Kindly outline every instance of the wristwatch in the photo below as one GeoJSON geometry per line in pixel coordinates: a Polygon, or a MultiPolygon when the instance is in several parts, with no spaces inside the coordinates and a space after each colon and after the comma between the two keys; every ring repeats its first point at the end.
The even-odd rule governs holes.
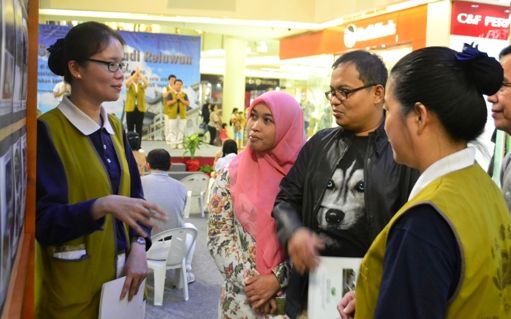
{"type": "Polygon", "coordinates": [[[140,237],[137,237],[135,241],[138,244],[146,246],[144,245],[146,245],[146,241],[144,237],[138,236],[140,237]]]}

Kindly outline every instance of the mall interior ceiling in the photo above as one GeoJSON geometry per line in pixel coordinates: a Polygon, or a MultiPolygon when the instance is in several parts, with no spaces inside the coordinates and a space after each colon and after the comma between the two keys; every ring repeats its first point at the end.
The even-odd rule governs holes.
{"type": "MultiPolygon", "coordinates": [[[[112,23],[120,30],[194,35],[202,37],[201,64],[201,73],[214,74],[224,74],[224,41],[227,36],[247,40],[247,48],[245,53],[246,75],[252,77],[304,80],[314,74],[322,74],[331,64],[333,56],[319,56],[280,60],[279,55],[279,39],[300,33],[316,31],[339,25],[348,21],[363,18],[431,2],[439,0],[410,0],[406,1],[392,0],[264,0],[161,0],[139,1],[109,0],[69,1],[65,0],[40,0],[40,23],[48,23],[69,24],[92,20],[112,23]]],[[[508,0],[475,1],[497,4],[509,3],[508,0]]]]}

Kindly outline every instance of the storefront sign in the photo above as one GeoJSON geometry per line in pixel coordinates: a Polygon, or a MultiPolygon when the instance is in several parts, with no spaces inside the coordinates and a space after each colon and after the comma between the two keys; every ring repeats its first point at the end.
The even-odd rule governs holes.
{"type": "Polygon", "coordinates": [[[388,47],[403,44],[411,45],[413,49],[418,49],[424,47],[426,42],[427,9],[427,5],[420,6],[367,18],[315,32],[309,32],[285,38],[280,40],[280,59],[293,58],[323,54],[335,54],[353,49],[380,48],[384,46],[388,47]]]}
{"type": "Polygon", "coordinates": [[[258,78],[255,78],[249,77],[247,78],[246,79],[246,86],[249,87],[254,87],[257,89],[261,87],[269,88],[273,88],[281,86],[280,85],[280,80],[278,79],[258,78]]]}
{"type": "Polygon", "coordinates": [[[344,43],[347,48],[351,48],[355,46],[357,42],[359,42],[381,38],[386,36],[395,35],[397,31],[396,24],[393,19],[389,19],[386,23],[382,22],[378,22],[373,24],[370,24],[365,27],[358,26],[355,24],[351,24],[347,25],[344,31],[344,43]]]}
{"type": "Polygon", "coordinates": [[[509,35],[509,25],[510,21],[509,16],[509,7],[484,4],[467,2],[454,2],[452,7],[451,28],[451,34],[456,35],[472,36],[473,37],[495,39],[507,40],[509,35]]]}

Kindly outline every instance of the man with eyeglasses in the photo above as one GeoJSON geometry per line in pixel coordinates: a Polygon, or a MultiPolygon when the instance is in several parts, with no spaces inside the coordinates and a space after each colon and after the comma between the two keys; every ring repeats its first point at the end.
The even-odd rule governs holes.
{"type": "MultiPolygon", "coordinates": [[[[502,86],[498,92],[491,96],[488,96],[488,101],[492,103],[492,107],[491,109],[496,129],[502,130],[508,134],[511,134],[511,46],[508,46],[501,51],[499,55],[501,65],[504,71],[504,79],[502,86]]],[[[511,151],[505,157],[502,162],[501,175],[501,187],[509,209],[511,212],[511,151]]]]}
{"type": "Polygon", "coordinates": [[[308,141],[300,152],[297,161],[281,183],[281,190],[276,199],[273,215],[277,222],[279,240],[287,249],[292,265],[286,296],[286,314],[291,318],[307,315],[305,311],[308,287],[308,272],[318,265],[318,256],[363,257],[372,241],[392,216],[404,203],[418,175],[415,171],[394,162],[392,150],[384,130],[384,113],[383,108],[387,70],[379,57],[366,51],[353,51],[343,55],[334,62],[331,77],[330,88],[325,94],[331,105],[338,127],[325,129],[317,133],[308,141]]]}

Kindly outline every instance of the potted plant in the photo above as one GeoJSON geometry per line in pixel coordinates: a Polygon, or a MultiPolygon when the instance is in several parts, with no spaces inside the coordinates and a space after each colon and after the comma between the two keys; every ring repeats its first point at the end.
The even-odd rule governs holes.
{"type": "Polygon", "coordinates": [[[195,158],[196,151],[200,148],[200,146],[203,142],[198,134],[191,134],[184,139],[183,145],[184,151],[184,155],[190,154],[190,159],[186,160],[185,163],[188,171],[198,171],[200,166],[200,161],[195,158]]]}
{"type": "Polygon", "coordinates": [[[208,164],[200,166],[199,170],[204,173],[211,177],[211,173],[215,170],[214,169],[211,165],[206,165],[208,164]]]}

